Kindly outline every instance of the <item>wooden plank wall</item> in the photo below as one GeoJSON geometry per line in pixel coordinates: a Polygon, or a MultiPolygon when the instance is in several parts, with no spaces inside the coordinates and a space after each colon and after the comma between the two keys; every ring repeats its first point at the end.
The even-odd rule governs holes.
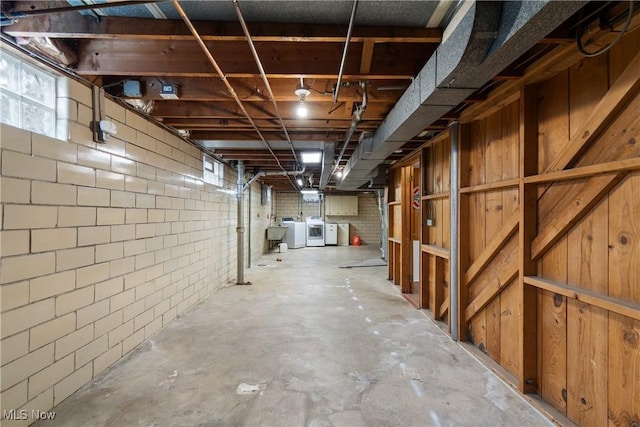
{"type": "Polygon", "coordinates": [[[483,119],[462,126],[461,150],[468,151],[468,164],[461,164],[461,168],[468,168],[468,182],[461,182],[461,198],[468,198],[468,203],[460,203],[470,211],[461,214],[474,220],[462,225],[461,234],[469,237],[469,250],[465,264],[470,266],[461,285],[468,288],[470,302],[482,300],[488,292],[497,295],[483,303],[484,308],[479,309],[470,317],[469,337],[475,344],[515,375],[518,371],[518,343],[517,294],[515,290],[515,276],[511,273],[505,282],[500,280],[506,266],[511,268],[516,259],[517,245],[517,235],[512,231],[515,216],[519,205],[517,184],[519,151],[518,125],[519,105],[516,101],[483,119]],[[498,294],[493,290],[498,282],[502,290],[498,294]],[[496,254],[497,242],[504,247],[496,254]]]}
{"type": "Polygon", "coordinates": [[[389,172],[389,177],[390,187],[387,193],[388,201],[388,251],[387,255],[388,263],[388,279],[398,286],[401,282],[402,268],[402,202],[401,169],[394,169],[389,172]]]}
{"type": "MultiPolygon", "coordinates": [[[[538,275],[554,285],[538,289],[538,335],[540,395],[569,418],[580,425],[629,425],[640,422],[640,321],[603,308],[598,304],[589,304],[563,291],[562,284],[593,292],[597,300],[611,297],[640,306],[640,171],[622,172],[565,181],[539,184],[538,234],[532,248],[542,247],[535,242],[549,230],[562,230],[555,243],[538,255],[538,275]],[[583,212],[576,208],[580,203],[590,206],[583,212]]],[[[539,154],[539,174],[543,175],[553,169],[577,168],[637,158],[640,154],[640,95],[637,90],[619,114],[615,115],[606,128],[572,164],[559,168],[557,162],[576,140],[593,119],[594,111],[615,106],[600,104],[640,49],[640,34],[635,33],[613,48],[610,54],[583,60],[538,86],[539,154]]]]}
{"type": "MultiPolygon", "coordinates": [[[[460,122],[461,169],[460,178],[461,234],[465,240],[459,257],[463,303],[459,303],[463,336],[501,365],[523,392],[535,393],[576,424],[590,426],[610,425],[621,426],[640,425],[640,30],[626,35],[609,52],[594,58],[582,58],[568,47],[561,47],[565,53],[551,55],[556,61],[526,75],[519,84],[505,85],[511,92],[500,88],[483,103],[464,112],[460,122]]],[[[436,320],[448,313],[449,205],[449,135],[448,131],[422,148],[423,162],[422,280],[426,295],[423,301],[436,320]],[[436,226],[427,228],[424,202],[432,203],[436,226]]]]}
{"type": "Polygon", "coordinates": [[[450,276],[449,267],[450,231],[450,149],[451,145],[448,130],[423,149],[422,210],[422,221],[421,256],[422,266],[421,289],[424,296],[422,308],[429,308],[435,320],[442,320],[449,325],[449,284],[450,276]],[[426,226],[429,218],[433,220],[433,226],[426,226]]]}

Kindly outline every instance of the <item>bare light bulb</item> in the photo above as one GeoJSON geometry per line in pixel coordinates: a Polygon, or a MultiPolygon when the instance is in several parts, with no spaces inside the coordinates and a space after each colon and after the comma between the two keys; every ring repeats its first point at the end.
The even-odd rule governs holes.
{"type": "Polygon", "coordinates": [[[297,109],[297,113],[298,117],[304,118],[307,117],[308,113],[307,107],[306,106],[304,102],[300,102],[297,109]]]}
{"type": "Polygon", "coordinates": [[[342,171],[340,170],[338,171],[337,171],[335,175],[336,175],[337,178],[341,178],[343,175],[342,171]]]}

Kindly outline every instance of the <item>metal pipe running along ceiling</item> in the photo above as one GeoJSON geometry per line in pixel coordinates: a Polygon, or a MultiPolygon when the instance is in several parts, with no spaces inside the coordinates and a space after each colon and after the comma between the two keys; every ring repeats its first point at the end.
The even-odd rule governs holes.
{"type": "Polygon", "coordinates": [[[365,188],[377,172],[377,168],[388,156],[460,103],[532,47],[540,40],[585,5],[589,1],[557,1],[548,0],[532,2],[493,2],[479,1],[466,3],[456,14],[447,28],[442,42],[374,134],[370,150],[363,150],[361,141],[343,171],[343,177],[337,183],[337,190],[356,190],[365,188]]]}
{"type": "MultiPolygon", "coordinates": [[[[174,7],[185,23],[198,43],[208,60],[214,68],[239,107],[252,126],[264,145],[275,160],[279,168],[284,172],[286,172],[279,159],[253,119],[249,114],[241,100],[234,89],[228,81],[224,73],[192,23],[180,5],[178,0],[173,0],[174,7]]],[[[293,188],[297,188],[288,175],[287,176],[293,188]]]]}

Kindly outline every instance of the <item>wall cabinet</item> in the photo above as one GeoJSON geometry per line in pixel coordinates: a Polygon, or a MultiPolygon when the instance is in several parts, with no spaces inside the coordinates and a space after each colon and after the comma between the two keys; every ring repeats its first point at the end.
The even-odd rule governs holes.
{"type": "Polygon", "coordinates": [[[358,216],[358,196],[339,196],[327,195],[325,202],[325,215],[346,216],[358,216]]]}

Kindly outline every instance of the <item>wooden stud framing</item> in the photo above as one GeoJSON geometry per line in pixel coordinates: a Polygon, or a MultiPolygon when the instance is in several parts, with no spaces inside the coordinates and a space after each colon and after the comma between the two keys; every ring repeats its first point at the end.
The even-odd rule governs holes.
{"type": "Polygon", "coordinates": [[[488,264],[499,250],[505,245],[516,230],[520,221],[520,212],[518,209],[511,217],[504,222],[503,226],[498,233],[496,233],[492,239],[487,245],[485,249],[466,271],[464,275],[464,279],[465,283],[471,283],[477,276],[488,264]]]}
{"type": "Polygon", "coordinates": [[[640,87],[640,54],[639,52],[594,109],[589,117],[576,132],[563,151],[548,168],[546,172],[555,172],[568,168],[581,155],[591,142],[600,135],[604,128],[610,124],[612,118],[616,116],[625,106],[628,101],[634,96],[640,87]]]}
{"type": "MultiPolygon", "coordinates": [[[[638,223],[640,208],[640,121],[636,112],[640,106],[640,32],[636,32],[605,55],[595,59],[579,58],[573,45],[562,46],[532,66],[521,79],[503,84],[486,100],[462,112],[460,183],[461,250],[456,254],[448,252],[443,231],[425,227],[421,248],[422,272],[429,280],[428,304],[435,320],[451,315],[451,304],[459,304],[459,337],[470,340],[515,377],[521,393],[537,394],[578,425],[625,425],[640,421],[640,364],[640,340],[640,278],[636,256],[640,234],[638,223]],[[458,302],[446,299],[446,287],[440,287],[440,262],[446,269],[447,256],[459,259],[460,291],[465,291],[458,302]]],[[[446,213],[446,187],[441,186],[447,159],[441,146],[432,142],[424,165],[427,180],[421,200],[432,202],[439,215],[446,213]]]]}
{"type": "Polygon", "coordinates": [[[376,43],[372,40],[366,40],[363,44],[362,54],[360,68],[360,74],[367,74],[370,72],[372,59],[373,55],[373,51],[376,43]]]}
{"type": "Polygon", "coordinates": [[[537,301],[535,289],[526,285],[524,277],[535,274],[537,268],[531,253],[531,244],[536,234],[537,214],[537,190],[535,186],[526,185],[524,181],[525,177],[536,174],[538,169],[537,102],[537,94],[532,86],[524,86],[521,91],[520,100],[520,158],[519,162],[520,172],[519,199],[520,199],[518,245],[518,291],[520,300],[519,304],[519,333],[521,334],[519,342],[519,351],[520,369],[518,374],[519,388],[522,393],[534,393],[538,391],[537,336],[537,301]]]}
{"type": "MultiPolygon", "coordinates": [[[[534,259],[539,258],[554,244],[593,207],[619,182],[624,178],[627,172],[619,172],[590,178],[581,190],[569,200],[571,202],[556,211],[552,210],[545,211],[548,214],[555,213],[548,226],[543,229],[533,241],[531,245],[531,254],[534,259]]],[[[549,209],[555,209],[558,205],[554,203],[547,204],[549,209]]]]}

